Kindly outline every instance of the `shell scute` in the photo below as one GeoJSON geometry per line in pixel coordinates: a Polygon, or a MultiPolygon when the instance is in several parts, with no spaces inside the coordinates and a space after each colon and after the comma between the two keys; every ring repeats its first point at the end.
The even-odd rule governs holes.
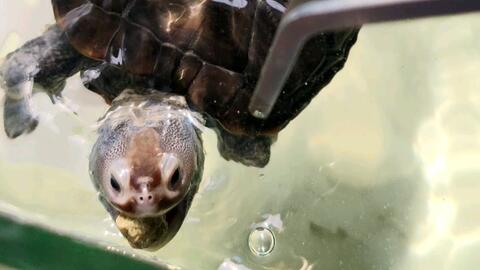
{"type": "Polygon", "coordinates": [[[168,44],[163,44],[161,47],[161,52],[157,56],[155,67],[154,76],[158,83],[156,84],[163,86],[170,87],[172,82],[172,78],[175,71],[183,55],[181,51],[177,48],[168,44]]]}
{"type": "Polygon", "coordinates": [[[181,60],[177,69],[174,75],[174,88],[179,90],[182,92],[186,91],[190,86],[192,82],[195,78],[202,66],[202,61],[196,56],[192,54],[186,54],[181,60]]]}
{"type": "Polygon", "coordinates": [[[157,42],[152,33],[145,31],[141,31],[138,26],[122,21],[117,31],[109,46],[109,51],[105,58],[106,61],[115,65],[122,66],[127,70],[135,74],[153,74],[155,67],[155,60],[161,49],[161,44],[157,42]]]}
{"type": "Polygon", "coordinates": [[[243,72],[247,64],[248,56],[248,51],[252,29],[253,17],[257,1],[244,1],[246,5],[241,8],[236,7],[220,2],[210,1],[204,8],[203,13],[205,14],[203,22],[194,41],[191,46],[192,50],[207,62],[223,67],[236,72],[243,72]]]}
{"type": "Polygon", "coordinates": [[[184,1],[180,0],[174,1],[156,1],[138,0],[130,11],[127,17],[128,20],[144,27],[150,31],[162,42],[173,44],[183,50],[188,50],[188,47],[192,40],[202,21],[202,14],[193,14],[192,10],[197,1],[184,1]]]}
{"type": "Polygon", "coordinates": [[[243,86],[243,76],[239,74],[222,68],[208,63],[204,63],[188,90],[187,97],[190,104],[194,106],[197,110],[204,112],[209,112],[213,118],[218,118],[228,107],[229,102],[233,100],[237,92],[243,86]]]}
{"type": "MultiPolygon", "coordinates": [[[[130,71],[145,74],[153,71],[156,57],[148,57],[154,52],[159,52],[156,48],[163,44],[168,44],[177,48],[185,53],[192,52],[204,61],[240,73],[244,71],[248,63],[248,56],[255,11],[257,7],[257,1],[240,0],[236,1],[216,0],[173,0],[169,1],[151,0],[71,0],[67,1],[53,0],[57,22],[67,33],[73,46],[83,54],[88,57],[118,64],[120,42],[125,50],[139,52],[138,46],[146,46],[146,53],[134,60],[143,60],[149,62],[137,67],[125,66],[130,71]],[[154,41],[160,44],[154,47],[154,41]]],[[[129,60],[121,61],[128,65],[129,60]]]]}
{"type": "Polygon", "coordinates": [[[108,14],[102,9],[90,3],[86,3],[77,7],[69,12],[57,22],[63,28],[73,46],[81,53],[86,56],[94,59],[103,60],[107,54],[107,50],[115,32],[121,22],[121,18],[112,14],[108,14]]]}
{"type": "Polygon", "coordinates": [[[83,5],[88,3],[88,0],[71,0],[67,1],[63,0],[52,0],[52,4],[54,12],[55,17],[57,21],[62,20],[63,17],[71,11],[83,5]]]}
{"type": "Polygon", "coordinates": [[[90,0],[90,2],[91,2],[97,6],[108,12],[112,12],[116,13],[121,14],[124,12],[131,0],[90,0]]]}

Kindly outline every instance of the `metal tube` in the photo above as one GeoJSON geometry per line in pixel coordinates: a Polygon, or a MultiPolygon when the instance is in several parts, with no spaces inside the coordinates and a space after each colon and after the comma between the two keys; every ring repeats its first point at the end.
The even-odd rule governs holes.
{"type": "Polygon", "coordinates": [[[386,22],[407,19],[480,11],[480,0],[324,0],[311,0],[296,6],[287,12],[280,24],[264,65],[249,106],[250,113],[258,118],[267,118],[271,111],[291,71],[305,42],[313,35],[320,32],[334,30],[339,30],[349,27],[359,26],[368,23],[386,22]]]}

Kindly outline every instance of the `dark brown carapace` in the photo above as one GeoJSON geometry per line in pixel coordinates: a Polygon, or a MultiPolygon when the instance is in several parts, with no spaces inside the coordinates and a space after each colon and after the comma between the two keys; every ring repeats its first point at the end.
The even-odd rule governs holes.
{"type": "MultiPolygon", "coordinates": [[[[73,47],[85,56],[114,65],[131,74],[154,77],[155,81],[186,97],[192,107],[213,117],[230,133],[242,136],[274,136],[305,108],[309,102],[333,77],[343,66],[350,48],[356,40],[358,29],[319,34],[306,44],[269,118],[262,121],[249,115],[247,107],[280,20],[288,4],[288,0],[249,0],[227,1],[193,0],[52,0],[57,23],[66,33],[73,47]]],[[[120,90],[94,89],[103,96],[114,97],[120,90]]],[[[110,82],[119,78],[104,78],[110,82]]]]}

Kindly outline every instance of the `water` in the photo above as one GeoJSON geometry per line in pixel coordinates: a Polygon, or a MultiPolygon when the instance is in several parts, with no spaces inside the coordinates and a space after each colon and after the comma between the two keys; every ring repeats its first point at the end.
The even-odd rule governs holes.
{"type": "MultiPolygon", "coordinates": [[[[88,175],[87,158],[95,137],[92,126],[107,108],[100,98],[84,89],[77,76],[69,80],[65,95],[72,102],[72,106],[52,106],[46,96],[35,96],[36,104],[42,112],[40,125],[34,134],[11,141],[0,135],[0,209],[70,234],[89,239],[110,249],[190,269],[377,269],[428,270],[432,269],[463,270],[478,269],[480,251],[479,178],[480,144],[480,98],[478,69],[480,65],[480,19],[477,14],[372,26],[364,28],[345,68],[334,80],[280,136],[272,152],[272,160],[266,169],[247,168],[224,160],[217,154],[215,136],[210,130],[204,134],[206,157],[204,180],[185,223],[175,238],[162,250],[152,253],[131,250],[119,234],[98,201],[88,175]],[[254,256],[247,243],[252,229],[263,224],[275,235],[275,249],[267,256],[254,256]]],[[[10,1],[0,0],[0,57],[42,32],[53,20],[49,3],[37,0],[10,1]]]]}

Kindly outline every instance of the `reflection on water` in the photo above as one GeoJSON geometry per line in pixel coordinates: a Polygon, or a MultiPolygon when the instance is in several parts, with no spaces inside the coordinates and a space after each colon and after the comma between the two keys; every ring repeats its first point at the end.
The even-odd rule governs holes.
{"type": "MultiPolygon", "coordinates": [[[[216,150],[215,135],[210,130],[205,133],[206,164],[203,183],[184,225],[173,241],[163,249],[154,253],[132,251],[117,231],[98,201],[87,171],[88,154],[95,137],[92,127],[107,107],[99,97],[85,90],[77,77],[70,79],[65,94],[75,105],[78,116],[59,106],[52,106],[46,96],[35,96],[36,104],[42,112],[40,126],[33,135],[10,141],[2,134],[0,138],[0,210],[21,216],[97,242],[113,250],[181,266],[187,269],[410,269],[414,270],[443,269],[453,270],[476,269],[480,250],[479,180],[480,168],[477,164],[480,159],[480,98],[478,70],[480,66],[480,17],[471,15],[368,27],[363,30],[345,69],[280,136],[272,152],[272,160],[266,169],[247,168],[221,159],[216,150]],[[275,249],[267,256],[253,256],[248,245],[248,238],[253,228],[262,224],[266,226],[275,234],[275,249]]],[[[43,31],[48,23],[53,21],[49,4],[38,0],[11,1],[0,0],[0,57],[43,31]]]]}

